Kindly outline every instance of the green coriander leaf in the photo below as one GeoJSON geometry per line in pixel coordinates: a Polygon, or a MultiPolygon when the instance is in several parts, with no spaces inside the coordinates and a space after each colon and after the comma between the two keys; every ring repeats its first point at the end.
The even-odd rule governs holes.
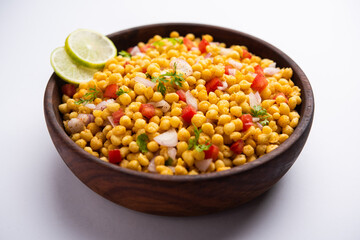
{"type": "Polygon", "coordinates": [[[207,144],[199,144],[195,146],[195,150],[199,152],[209,150],[211,146],[211,144],[205,145],[207,144]]]}
{"type": "Polygon", "coordinates": [[[154,82],[158,82],[157,89],[157,91],[161,92],[163,96],[165,96],[166,90],[166,88],[164,84],[165,83],[169,82],[170,81],[166,79],[164,75],[164,74],[158,77],[152,78],[151,81],[154,82]]]}
{"type": "Polygon", "coordinates": [[[131,58],[131,54],[124,50],[123,50],[119,52],[119,55],[127,58],[131,58]]]}
{"type": "Polygon", "coordinates": [[[260,121],[260,124],[264,126],[265,126],[269,124],[269,120],[265,119],[266,120],[260,121]]]}
{"type": "Polygon", "coordinates": [[[254,117],[259,117],[265,115],[267,115],[267,113],[266,109],[263,108],[259,105],[254,106],[251,110],[251,115],[254,117]]]}
{"type": "Polygon", "coordinates": [[[194,128],[195,137],[196,141],[197,142],[200,136],[200,134],[202,131],[202,129],[198,129],[195,124],[193,124],[194,128]]]}
{"type": "Polygon", "coordinates": [[[176,43],[181,44],[184,42],[180,39],[176,38],[175,38],[165,38],[172,43],[174,46],[176,43]]]}
{"type": "Polygon", "coordinates": [[[169,40],[167,41],[171,42],[174,46],[176,43],[181,44],[183,43],[182,39],[174,38],[162,38],[164,39],[155,42],[152,44],[155,46],[161,47],[165,45],[165,44],[164,40],[169,40]]]}
{"type": "Polygon", "coordinates": [[[151,75],[148,73],[146,73],[146,78],[150,78],[151,80],[151,75]]]}
{"type": "Polygon", "coordinates": [[[201,129],[198,129],[193,123],[194,129],[195,138],[191,138],[189,139],[188,150],[192,149],[193,147],[196,151],[200,152],[208,150],[211,146],[212,145],[207,143],[209,142],[206,142],[206,144],[199,144],[198,142],[200,135],[202,131],[201,129]]]}
{"type": "Polygon", "coordinates": [[[129,93],[129,91],[124,91],[123,89],[119,89],[116,93],[117,96],[119,96],[125,93],[129,93]]]}
{"type": "Polygon", "coordinates": [[[84,98],[81,98],[77,101],[75,101],[75,104],[79,105],[82,104],[87,104],[88,102],[89,101],[82,99],[84,98]]]}
{"type": "Polygon", "coordinates": [[[171,166],[173,162],[173,160],[170,156],[165,162],[165,166],[171,166]]]}
{"type": "Polygon", "coordinates": [[[169,82],[169,78],[170,78],[170,82],[173,86],[174,85],[181,87],[182,86],[182,82],[185,81],[182,74],[180,74],[176,73],[176,63],[174,66],[174,72],[167,72],[163,74],[162,74],[158,77],[151,78],[151,81],[156,83],[157,82],[158,82],[157,91],[161,92],[163,96],[165,96],[166,90],[165,83],[169,82]]]}
{"type": "Polygon", "coordinates": [[[259,123],[264,126],[269,124],[269,121],[266,119],[269,118],[269,114],[267,113],[266,109],[263,108],[259,105],[255,105],[251,110],[251,114],[253,117],[257,117],[260,118],[261,121],[259,123]]]}
{"type": "Polygon", "coordinates": [[[171,82],[174,86],[174,84],[180,87],[182,87],[182,82],[185,81],[183,77],[183,74],[180,74],[176,73],[177,64],[175,62],[174,67],[174,72],[172,76],[173,77],[171,82]]]}
{"type": "Polygon", "coordinates": [[[148,136],[144,133],[142,134],[141,134],[137,137],[136,142],[139,147],[139,148],[142,153],[144,153],[148,152],[147,145],[148,140],[149,140],[148,136]]]}
{"type": "Polygon", "coordinates": [[[164,82],[159,82],[158,87],[157,85],[157,90],[164,96],[165,96],[166,90],[166,86],[165,88],[164,82]]]}
{"type": "Polygon", "coordinates": [[[158,81],[159,77],[153,77],[155,78],[151,78],[151,81],[155,83],[158,81]]]}
{"type": "Polygon", "coordinates": [[[161,47],[165,45],[165,43],[161,40],[157,41],[152,44],[155,46],[161,47]]]}
{"type": "Polygon", "coordinates": [[[96,88],[89,88],[89,92],[86,93],[83,97],[84,98],[81,98],[77,101],[74,103],[78,105],[81,104],[86,104],[93,101],[98,97],[96,96],[100,93],[99,92],[96,88]]]}
{"type": "Polygon", "coordinates": [[[191,138],[189,139],[188,150],[189,150],[193,148],[196,144],[196,139],[195,138],[191,138]]]}

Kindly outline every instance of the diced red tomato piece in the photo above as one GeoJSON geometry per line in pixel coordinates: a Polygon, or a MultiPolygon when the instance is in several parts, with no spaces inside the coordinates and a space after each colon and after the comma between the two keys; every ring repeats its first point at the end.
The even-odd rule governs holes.
{"type": "Polygon", "coordinates": [[[268,84],[268,81],[267,81],[265,76],[261,74],[257,74],[255,78],[254,79],[254,80],[251,85],[251,88],[256,91],[261,92],[265,89],[268,84]]]}
{"type": "Polygon", "coordinates": [[[182,115],[181,116],[185,122],[190,123],[191,123],[191,121],[192,117],[196,114],[196,110],[191,106],[190,105],[186,106],[182,111],[182,115]]]}
{"type": "Polygon", "coordinates": [[[120,118],[125,115],[123,109],[120,108],[119,110],[113,113],[112,114],[114,124],[119,124],[120,118]]]}
{"type": "Polygon", "coordinates": [[[146,73],[147,72],[147,68],[144,67],[142,70],[143,73],[146,73]]]}
{"type": "Polygon", "coordinates": [[[186,98],[185,91],[183,90],[177,90],[176,93],[178,94],[179,98],[179,100],[186,102],[186,98]]]}
{"type": "Polygon", "coordinates": [[[226,75],[230,75],[229,70],[234,68],[231,67],[233,66],[227,65],[225,67],[225,73],[226,75]]]}
{"type": "Polygon", "coordinates": [[[74,97],[73,96],[76,92],[76,86],[73,84],[66,84],[62,86],[62,93],[70,97],[74,97]]]}
{"type": "Polygon", "coordinates": [[[156,48],[151,44],[147,44],[142,47],[140,49],[141,52],[146,53],[149,48],[156,48]]]}
{"type": "Polygon", "coordinates": [[[124,67],[125,69],[126,65],[131,64],[127,61],[125,62],[123,67],[124,67]]]}
{"type": "Polygon", "coordinates": [[[257,65],[253,68],[255,69],[255,73],[258,74],[265,75],[263,70],[260,65],[257,65]]]}
{"type": "Polygon", "coordinates": [[[221,80],[218,78],[213,78],[213,79],[207,82],[205,86],[206,86],[207,93],[212,92],[214,92],[217,88],[219,85],[220,87],[223,86],[221,80]]]}
{"type": "Polygon", "coordinates": [[[286,99],[286,103],[288,103],[288,99],[284,93],[280,92],[281,93],[277,93],[273,98],[275,101],[278,96],[282,96],[286,99]]]}
{"type": "Polygon", "coordinates": [[[243,58],[247,58],[251,59],[252,55],[245,49],[243,49],[243,58]]]}
{"type": "Polygon", "coordinates": [[[212,144],[209,149],[204,151],[205,155],[205,159],[209,159],[210,158],[214,161],[216,161],[218,158],[219,151],[219,147],[213,144],[212,144]]]}
{"type": "Polygon", "coordinates": [[[133,47],[131,47],[127,49],[127,52],[130,53],[133,49],[133,47]]]}
{"type": "Polygon", "coordinates": [[[155,117],[155,107],[151,104],[141,104],[141,105],[139,109],[139,110],[141,114],[149,119],[153,117],[154,115],[155,117]]]}
{"type": "Polygon", "coordinates": [[[119,163],[123,160],[122,159],[121,153],[119,149],[112,149],[114,150],[109,150],[108,153],[108,158],[109,162],[114,164],[119,163]]]}
{"type": "Polygon", "coordinates": [[[252,120],[252,116],[249,114],[243,114],[240,118],[243,123],[243,127],[242,131],[246,131],[247,130],[252,126],[254,125],[253,121],[252,120]]]}
{"type": "Polygon", "coordinates": [[[201,39],[203,40],[199,43],[198,47],[201,52],[201,53],[205,53],[206,51],[206,46],[210,44],[209,43],[206,39],[201,39]]]}
{"type": "Polygon", "coordinates": [[[241,154],[243,150],[244,145],[244,141],[241,139],[231,145],[230,150],[237,154],[241,154]]]}
{"type": "Polygon", "coordinates": [[[113,98],[113,99],[117,98],[116,92],[118,91],[118,87],[117,84],[112,84],[108,86],[107,86],[103,95],[106,98],[113,98]]]}
{"type": "Polygon", "coordinates": [[[192,47],[195,47],[195,45],[192,41],[185,37],[183,39],[183,44],[188,48],[186,49],[191,50],[192,47]]]}

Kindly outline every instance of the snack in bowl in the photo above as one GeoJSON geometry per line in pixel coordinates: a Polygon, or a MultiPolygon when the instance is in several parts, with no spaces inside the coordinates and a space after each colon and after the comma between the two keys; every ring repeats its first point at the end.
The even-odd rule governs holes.
{"type": "MultiPolygon", "coordinates": [[[[83,150],[70,138],[64,128],[63,121],[65,116],[70,117],[71,112],[61,114],[59,107],[67,97],[63,97],[62,88],[70,94],[83,91],[74,85],[68,85],[56,74],[51,75],[46,88],[44,98],[44,113],[48,130],[55,147],[63,160],[76,177],[92,190],[107,199],[115,203],[134,210],[158,215],[189,216],[207,214],[239,206],[259,196],[276,184],[295,162],[302,150],[310,133],[314,112],[314,97],[310,83],[303,71],[292,59],[283,52],[265,41],[245,33],[236,30],[215,26],[193,23],[163,23],[135,27],[115,32],[107,36],[119,50],[125,50],[132,46],[140,47],[138,43],[153,38],[155,34],[165,37],[179,38],[170,35],[175,29],[182,37],[191,32],[198,37],[208,34],[212,36],[216,41],[225,43],[229,46],[241,44],[248,47],[250,54],[273,60],[281,68],[291,68],[293,72],[291,79],[295,85],[301,89],[301,104],[294,109],[300,114],[299,123],[289,138],[272,151],[265,154],[253,161],[222,171],[193,175],[174,175],[153,174],[122,167],[107,162],[83,150]]],[[[90,98],[98,90],[90,91],[85,92],[77,100],[84,99],[86,92],[90,98]]],[[[139,141],[148,141],[146,135],[141,135],[139,141]]],[[[113,152],[115,159],[120,157],[119,152],[113,152]]],[[[186,95],[180,94],[178,99],[186,99],[186,95]]],[[[237,144],[232,149],[240,149],[241,145],[237,144]]],[[[177,67],[176,74],[183,73],[177,67]]],[[[75,106],[83,108],[84,103],[75,106]]],[[[277,194],[288,194],[285,192],[277,192],[277,194]]],[[[139,150],[145,145],[139,144],[139,150]]],[[[155,110],[164,106],[154,107],[155,110]]],[[[203,133],[200,132],[199,142],[203,133]]],[[[146,114],[152,113],[150,109],[146,114]]],[[[180,114],[179,120],[183,121],[180,114]]],[[[181,56],[176,57],[184,60],[181,56]]],[[[194,139],[195,134],[190,137],[194,139]]]]}
{"type": "Polygon", "coordinates": [[[296,108],[302,101],[300,88],[291,80],[293,72],[291,68],[277,66],[273,60],[257,56],[244,46],[221,43],[208,34],[197,36],[191,33],[181,36],[174,30],[169,36],[154,35],[146,43],[140,42],[126,50],[119,51],[119,55],[106,61],[104,68],[96,72],[90,81],[79,81],[79,85],[65,84],[62,88],[62,103],[58,107],[63,116],[63,123],[66,131],[74,142],[87,152],[104,161],[134,170],[165,175],[194,175],[227,170],[253,161],[272,151],[289,138],[298,124],[301,117],[296,108]]]}

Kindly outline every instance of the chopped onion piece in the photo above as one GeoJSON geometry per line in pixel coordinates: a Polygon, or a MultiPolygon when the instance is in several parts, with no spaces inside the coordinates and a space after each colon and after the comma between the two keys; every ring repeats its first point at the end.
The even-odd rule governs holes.
{"type": "Polygon", "coordinates": [[[171,107],[168,102],[164,101],[166,100],[162,100],[158,102],[149,102],[149,104],[151,104],[155,107],[161,107],[162,111],[166,113],[167,112],[169,111],[171,107]]]}
{"type": "Polygon", "coordinates": [[[222,84],[222,86],[218,86],[217,89],[223,91],[227,89],[228,85],[226,81],[223,81],[222,84]]]}
{"type": "Polygon", "coordinates": [[[207,59],[207,58],[211,58],[212,54],[211,53],[207,53],[204,58],[207,59]]]}
{"type": "Polygon", "coordinates": [[[193,47],[189,50],[192,51],[198,51],[200,49],[196,47],[193,47]]]}
{"type": "Polygon", "coordinates": [[[133,56],[138,55],[140,56],[144,56],[145,54],[141,52],[138,46],[137,46],[133,47],[133,48],[130,53],[132,57],[133,56]]]}
{"type": "Polygon", "coordinates": [[[197,111],[198,107],[197,101],[195,97],[193,97],[193,96],[189,90],[187,91],[186,91],[185,95],[186,99],[186,103],[191,106],[197,111]]]}
{"type": "Polygon", "coordinates": [[[148,166],[149,173],[150,172],[155,173],[157,173],[156,170],[155,159],[156,155],[150,162],[148,166]]]}
{"type": "Polygon", "coordinates": [[[166,100],[162,100],[160,101],[155,103],[154,106],[157,107],[161,107],[162,111],[165,113],[169,111],[171,107],[168,102],[164,101],[166,100]]]}
{"type": "Polygon", "coordinates": [[[236,74],[236,69],[230,68],[229,70],[228,68],[229,75],[235,76],[236,74]]]}
{"type": "Polygon", "coordinates": [[[220,42],[210,42],[210,45],[214,45],[219,46],[220,44],[220,42]]]}
{"type": "Polygon", "coordinates": [[[107,118],[112,126],[113,127],[115,127],[117,125],[119,124],[115,124],[113,120],[113,117],[112,116],[108,116],[107,118]]]}
{"type": "Polygon", "coordinates": [[[107,104],[109,104],[105,101],[104,101],[100,102],[100,103],[96,105],[95,110],[104,110],[105,109],[107,104]]]}
{"type": "Polygon", "coordinates": [[[144,85],[147,87],[151,87],[152,88],[156,86],[156,83],[150,81],[150,80],[137,76],[135,78],[134,76],[134,81],[135,81],[144,85]]]}
{"type": "Polygon", "coordinates": [[[212,161],[212,158],[208,158],[210,159],[199,160],[201,161],[195,161],[195,165],[200,171],[205,172],[209,167],[212,161]]]}
{"type": "Polygon", "coordinates": [[[91,114],[79,114],[77,118],[82,121],[85,125],[87,125],[92,122],[94,121],[95,117],[91,114]]]}
{"type": "Polygon", "coordinates": [[[159,144],[163,146],[171,147],[175,147],[177,145],[178,141],[178,137],[177,133],[175,129],[172,129],[165,132],[155,137],[154,140],[159,144]]]}
{"type": "Polygon", "coordinates": [[[248,74],[249,74],[253,77],[255,78],[257,75],[256,73],[252,72],[248,72],[248,74]]]}
{"type": "Polygon", "coordinates": [[[229,48],[221,48],[220,51],[220,55],[227,55],[233,52],[234,52],[234,50],[229,48]]]}
{"type": "Polygon", "coordinates": [[[174,69],[174,65],[176,64],[176,70],[178,70],[182,72],[187,76],[189,76],[193,74],[193,71],[191,66],[184,60],[179,58],[175,58],[170,62],[170,66],[174,69]]]}
{"type": "Polygon", "coordinates": [[[239,70],[242,68],[242,64],[241,63],[236,61],[236,60],[230,58],[229,60],[228,58],[228,63],[234,67],[235,68],[239,70]]]}
{"type": "Polygon", "coordinates": [[[251,92],[249,95],[249,99],[250,107],[253,108],[254,106],[261,105],[261,97],[259,93],[257,91],[255,94],[251,92]]]}
{"type": "Polygon", "coordinates": [[[253,122],[257,122],[261,119],[257,117],[253,117],[252,120],[253,122]]]}
{"type": "Polygon", "coordinates": [[[256,122],[257,126],[262,130],[263,126],[264,125],[262,125],[258,122],[256,122]]]}
{"type": "Polygon", "coordinates": [[[83,130],[85,126],[84,122],[77,118],[74,118],[70,119],[68,123],[68,127],[71,132],[71,133],[75,134],[73,133],[78,133],[82,131],[83,130]]]}
{"type": "Polygon", "coordinates": [[[276,62],[274,62],[272,63],[267,67],[271,67],[276,68],[276,62]]]}
{"type": "Polygon", "coordinates": [[[112,103],[116,102],[115,101],[114,99],[108,99],[108,100],[100,102],[100,103],[96,105],[95,110],[104,110],[107,106],[107,104],[112,103]]]}
{"type": "Polygon", "coordinates": [[[97,107],[95,106],[97,105],[93,104],[87,103],[89,104],[83,105],[86,107],[93,110],[97,107]]]}
{"type": "Polygon", "coordinates": [[[279,70],[281,69],[272,67],[268,67],[264,69],[265,76],[266,75],[267,75],[271,76],[281,71],[279,70]]]}
{"type": "Polygon", "coordinates": [[[176,148],[168,148],[168,153],[169,157],[173,159],[174,161],[176,158],[177,151],[176,148]]]}

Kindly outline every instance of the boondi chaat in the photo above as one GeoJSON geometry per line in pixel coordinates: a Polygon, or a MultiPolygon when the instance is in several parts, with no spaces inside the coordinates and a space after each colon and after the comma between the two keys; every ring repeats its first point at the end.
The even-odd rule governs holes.
{"type": "Polygon", "coordinates": [[[293,72],[291,68],[279,68],[274,61],[257,56],[244,46],[238,45],[228,46],[224,43],[216,42],[211,35],[204,35],[199,38],[190,33],[182,37],[175,30],[168,38],[156,35],[145,43],[141,42],[129,49],[120,51],[119,55],[107,61],[104,68],[94,74],[93,80],[82,82],[78,85],[66,84],[62,87],[62,102],[59,106],[65,129],[75,143],[87,152],[104,161],[137,171],[170,175],[192,175],[222,171],[253,161],[276,148],[290,137],[298,123],[300,116],[295,107],[301,103],[301,92],[291,79],[293,72]]]}

